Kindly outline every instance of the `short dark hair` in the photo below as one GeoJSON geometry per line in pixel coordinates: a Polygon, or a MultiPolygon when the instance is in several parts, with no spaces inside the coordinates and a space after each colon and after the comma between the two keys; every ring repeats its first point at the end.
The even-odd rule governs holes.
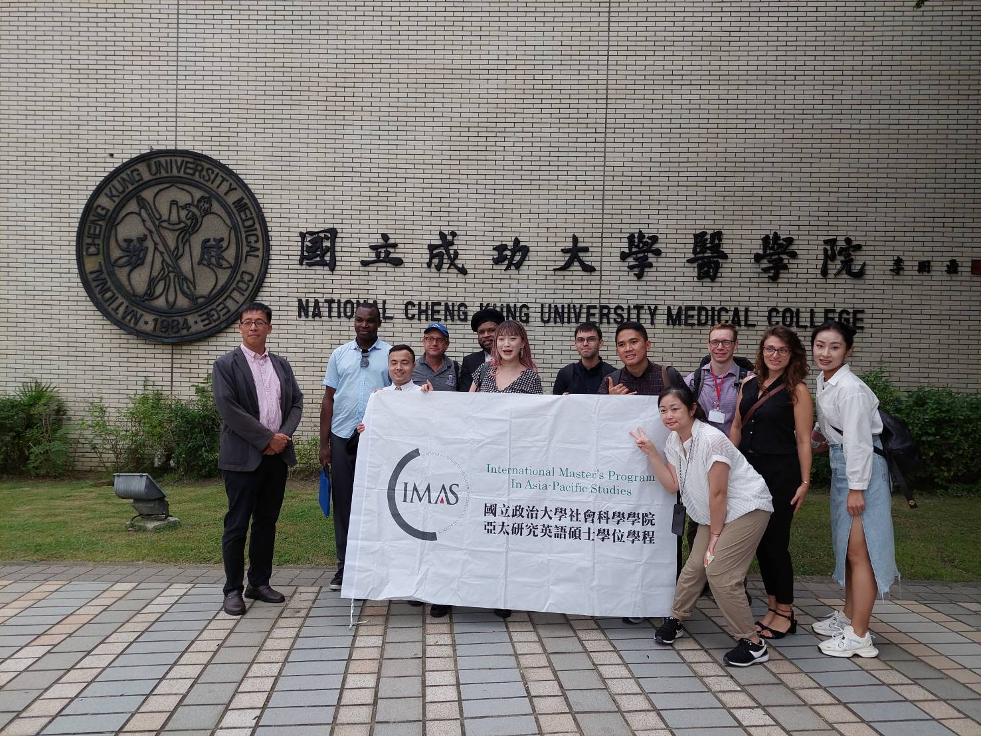
{"type": "Polygon", "coordinates": [[[377,301],[372,301],[370,302],[362,302],[357,304],[355,311],[362,309],[374,310],[380,323],[382,319],[377,301]]]}
{"type": "Polygon", "coordinates": [[[270,307],[263,303],[258,301],[254,301],[245,305],[241,310],[239,314],[239,322],[243,319],[244,314],[248,312],[259,311],[263,312],[267,321],[271,323],[272,317],[272,311],[270,307]]]}
{"type": "Polygon", "coordinates": [[[650,340],[646,328],[641,323],[634,321],[625,321],[618,326],[615,335],[615,340],[617,340],[621,332],[625,330],[633,330],[639,333],[645,340],[650,340]]]}
{"type": "Polygon", "coordinates": [[[599,326],[595,322],[587,321],[579,324],[574,331],[574,337],[579,335],[581,333],[596,332],[599,340],[603,340],[602,332],[599,326]]]}
{"type": "Polygon", "coordinates": [[[405,344],[398,344],[391,347],[389,351],[389,355],[393,352],[401,351],[405,351],[409,352],[414,361],[416,356],[414,351],[409,345],[405,344]]]}
{"type": "Polygon", "coordinates": [[[812,348],[817,336],[821,332],[828,330],[838,332],[842,337],[845,343],[847,349],[852,349],[856,330],[852,326],[842,322],[834,320],[829,320],[816,327],[812,332],[811,341],[812,348]]]}

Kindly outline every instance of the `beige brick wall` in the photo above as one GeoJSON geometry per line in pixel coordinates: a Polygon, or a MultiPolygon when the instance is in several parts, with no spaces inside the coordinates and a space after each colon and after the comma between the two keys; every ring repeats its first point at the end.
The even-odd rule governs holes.
{"type": "MultiPolygon", "coordinates": [[[[271,347],[290,358],[309,400],[301,431],[315,432],[321,376],[331,347],[351,338],[349,321],[297,319],[297,299],[384,297],[397,318],[381,331],[385,340],[418,342],[421,324],[404,318],[404,301],[503,302],[531,305],[530,331],[547,385],[572,355],[570,327],[541,324],[541,303],[656,304],[655,357],[689,369],[704,352],[704,329],[665,325],[668,305],[736,305],[749,307],[758,326],[743,331],[743,352],[750,352],[764,327],[767,307],[864,309],[855,366],[861,371],[881,364],[902,386],[936,383],[977,391],[980,277],[969,275],[971,258],[978,259],[981,2],[933,0],[920,12],[907,0],[853,0],[846,2],[545,2],[61,2],[9,2],[0,7],[0,314],[6,327],[0,374],[4,390],[34,376],[59,385],[77,414],[96,396],[118,405],[145,380],[184,396],[205,375],[214,357],[238,343],[235,328],[199,342],[171,347],[136,339],[108,323],[85,296],[75,266],[75,228],[88,195],[113,167],[149,149],[180,147],[211,155],[235,170],[257,194],[270,227],[272,262],[261,296],[276,310],[271,347]],[[819,276],[822,240],[835,236],[859,241],[869,274],[863,280],[819,276]],[[298,230],[338,227],[339,264],[335,272],[298,266],[298,230]],[[688,258],[695,231],[719,229],[729,258],[716,282],[698,282],[688,258]],[[794,236],[799,256],[777,283],[768,282],[752,259],[764,233],[794,236]],[[619,256],[628,232],[657,233],[663,254],[642,281],[630,276],[619,256]],[[426,245],[452,228],[469,276],[426,269],[426,245]],[[400,269],[359,267],[380,232],[390,233],[407,265],[400,269]],[[490,266],[493,245],[519,236],[532,252],[519,273],[490,266]],[[597,272],[553,272],[575,232],[597,272]],[[906,258],[906,275],[888,273],[896,255],[906,258]],[[916,261],[933,258],[933,274],[916,275],[916,261]],[[948,258],[961,262],[960,275],[943,274],[948,258]]],[[[476,345],[467,325],[450,323],[457,358],[476,345]]]]}

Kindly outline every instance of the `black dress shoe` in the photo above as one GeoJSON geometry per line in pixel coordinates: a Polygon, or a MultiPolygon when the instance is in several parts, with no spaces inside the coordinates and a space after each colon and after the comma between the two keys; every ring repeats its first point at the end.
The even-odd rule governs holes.
{"type": "Polygon", "coordinates": [[[255,599],[263,602],[276,604],[285,602],[285,596],[268,585],[263,585],[256,587],[249,586],[245,589],[244,596],[251,599],[255,599]]]}
{"type": "Polygon", "coordinates": [[[433,604],[430,608],[430,616],[434,618],[441,618],[447,616],[450,610],[450,605],[445,605],[433,604]]]}
{"type": "Polygon", "coordinates": [[[512,614],[512,610],[508,609],[494,608],[493,612],[495,615],[503,619],[509,618],[512,614]]]}
{"type": "Polygon", "coordinates": [[[225,595],[223,603],[223,610],[228,614],[234,616],[240,616],[244,614],[247,609],[240,590],[236,590],[225,595]]]}

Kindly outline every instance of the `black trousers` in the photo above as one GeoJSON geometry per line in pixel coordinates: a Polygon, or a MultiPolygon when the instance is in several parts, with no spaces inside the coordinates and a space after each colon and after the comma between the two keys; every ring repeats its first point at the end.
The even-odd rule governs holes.
{"type": "Polygon", "coordinates": [[[349,440],[331,433],[329,438],[331,451],[331,511],[334,525],[336,552],[338,560],[338,571],[343,571],[345,561],[352,502],[356,452],[351,453],[348,447],[349,440]]]}
{"type": "Polygon", "coordinates": [[[757,559],[766,593],[774,597],[779,604],[791,605],[794,601],[793,566],[789,550],[791,527],[794,516],[790,502],[801,482],[800,467],[797,454],[771,455],[750,453],[745,456],[750,463],[764,479],[771,493],[774,510],[757,550],[757,559]]]}
{"type": "Polygon", "coordinates": [[[225,515],[222,542],[222,554],[226,578],[224,594],[243,589],[245,543],[251,521],[248,579],[250,585],[254,587],[270,584],[277,522],[283,502],[288,469],[280,455],[264,456],[257,469],[251,472],[223,471],[229,511],[225,515]]]}

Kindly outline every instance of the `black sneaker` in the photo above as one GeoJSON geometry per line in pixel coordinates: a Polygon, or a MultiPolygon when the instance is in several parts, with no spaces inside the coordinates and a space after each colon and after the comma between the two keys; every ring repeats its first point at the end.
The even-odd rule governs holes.
{"type": "Polygon", "coordinates": [[[421,607],[425,604],[423,602],[416,600],[408,600],[407,603],[409,606],[416,607],[421,607]]]}
{"type": "Polygon", "coordinates": [[[669,645],[673,643],[678,637],[683,637],[685,633],[683,623],[677,619],[670,617],[666,617],[661,625],[655,631],[655,639],[657,643],[669,645]]]}
{"type": "Polygon", "coordinates": [[[512,614],[512,610],[508,609],[494,608],[493,612],[495,615],[503,619],[509,618],[512,614]]]}
{"type": "Polygon", "coordinates": [[[432,604],[430,608],[430,616],[434,618],[441,618],[447,616],[450,610],[450,605],[446,605],[432,604]]]}
{"type": "Polygon", "coordinates": [[[343,579],[343,571],[339,569],[331,580],[329,584],[329,590],[334,591],[340,591],[342,587],[343,579]]]}
{"type": "Polygon", "coordinates": [[[769,661],[769,654],[765,641],[761,640],[760,643],[756,644],[744,638],[739,640],[736,646],[724,656],[723,661],[726,665],[736,667],[747,667],[757,663],[763,663],[769,661]]]}

